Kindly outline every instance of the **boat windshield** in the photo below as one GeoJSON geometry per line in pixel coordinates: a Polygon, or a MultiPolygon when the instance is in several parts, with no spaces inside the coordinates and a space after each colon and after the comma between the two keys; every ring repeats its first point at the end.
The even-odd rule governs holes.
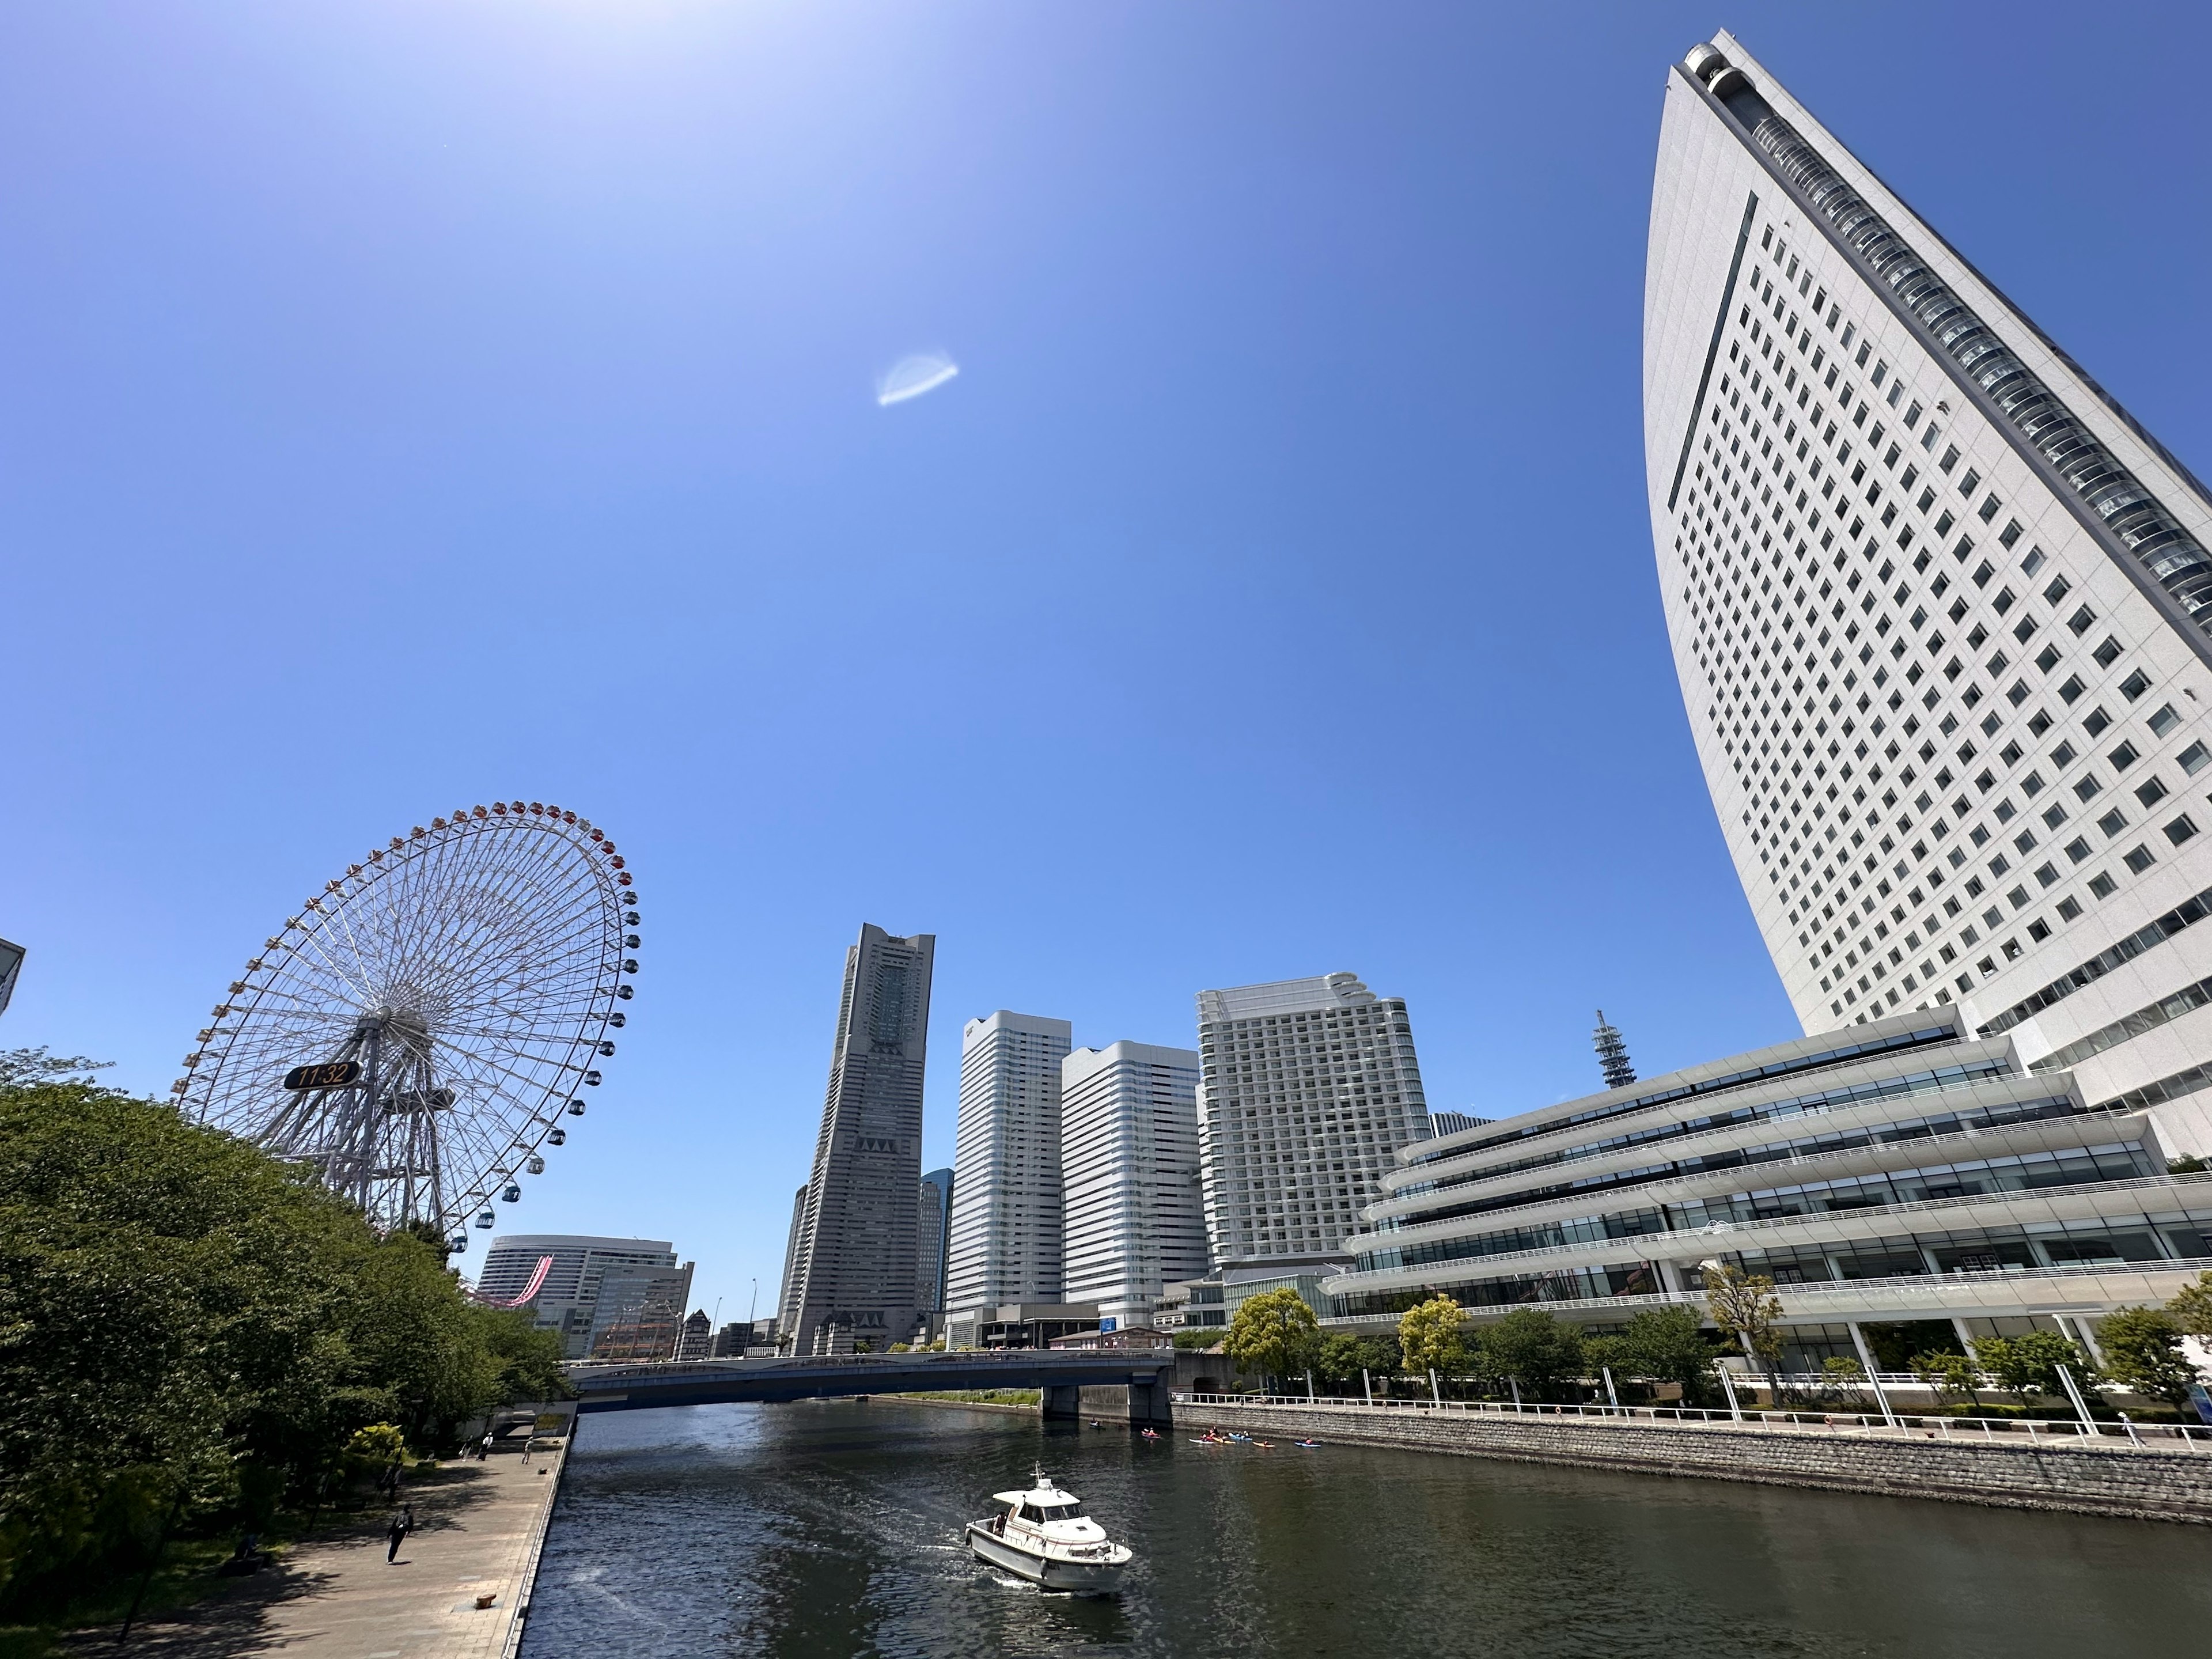
{"type": "Polygon", "coordinates": [[[1044,1522],[1079,1518],[1082,1506],[1078,1503],[1050,1504],[1024,1503],[1021,1509],[1022,1518],[1035,1522],[1044,1522]]]}

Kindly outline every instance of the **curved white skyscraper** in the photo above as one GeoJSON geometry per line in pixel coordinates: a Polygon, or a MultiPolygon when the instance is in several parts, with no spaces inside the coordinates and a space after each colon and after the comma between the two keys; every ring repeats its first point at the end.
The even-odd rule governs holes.
{"type": "Polygon", "coordinates": [[[2212,506],[2203,486],[1725,33],[1669,71],[1652,207],[1644,331],[1646,464],[1659,573],[1678,673],[1715,806],[1768,947],[1808,1034],[1953,1001],[1975,1031],[2012,1038],[2032,1066],[2070,1068],[2089,1104],[2152,1109],[2170,1151],[2212,1152],[2212,506]]]}

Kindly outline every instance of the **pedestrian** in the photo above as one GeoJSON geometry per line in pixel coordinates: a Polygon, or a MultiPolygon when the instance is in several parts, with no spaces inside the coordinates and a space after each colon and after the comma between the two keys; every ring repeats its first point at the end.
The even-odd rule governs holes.
{"type": "Polygon", "coordinates": [[[400,1547],[414,1529],[414,1504],[401,1504],[398,1515],[392,1518],[392,1525],[385,1528],[385,1537],[392,1540],[385,1553],[385,1562],[396,1562],[400,1553],[400,1547]]]}

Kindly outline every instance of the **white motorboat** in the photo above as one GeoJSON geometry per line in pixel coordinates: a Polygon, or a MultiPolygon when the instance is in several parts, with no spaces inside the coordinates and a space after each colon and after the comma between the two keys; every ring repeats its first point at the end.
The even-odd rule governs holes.
{"type": "Polygon", "coordinates": [[[994,1500],[1006,1507],[988,1520],[969,1522],[965,1534],[975,1556],[1048,1589],[1103,1591],[1116,1589],[1133,1552],[1111,1541],[1098,1523],[1083,1514],[1080,1501],[1039,1472],[1034,1488],[994,1494],[994,1500]]]}

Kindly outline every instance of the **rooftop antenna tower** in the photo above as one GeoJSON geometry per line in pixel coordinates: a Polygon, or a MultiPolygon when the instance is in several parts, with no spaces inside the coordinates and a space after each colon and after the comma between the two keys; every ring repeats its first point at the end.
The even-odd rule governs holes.
{"type": "Polygon", "coordinates": [[[1596,1012],[1597,1024],[1593,1040],[1607,1087],[1613,1090],[1633,1084],[1638,1079],[1620,1031],[1607,1022],[1601,1009],[1596,1012]]]}

